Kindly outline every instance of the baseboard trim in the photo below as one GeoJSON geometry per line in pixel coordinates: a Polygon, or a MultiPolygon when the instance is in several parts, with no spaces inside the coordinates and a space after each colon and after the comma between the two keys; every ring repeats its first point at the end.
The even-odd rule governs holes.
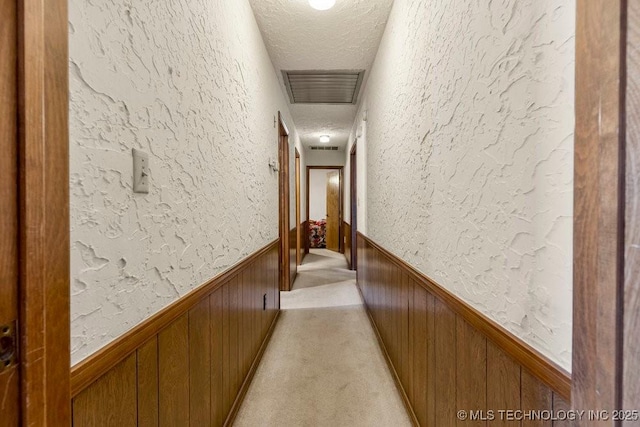
{"type": "Polygon", "coordinates": [[[271,324],[267,333],[244,381],[233,404],[229,414],[223,426],[232,426],[242,404],[256,372],[272,336],[280,316],[280,312],[279,310],[271,324]]]}
{"type": "Polygon", "coordinates": [[[564,398],[569,402],[571,397],[571,375],[532,347],[480,312],[413,267],[361,233],[357,232],[358,236],[380,252],[389,260],[408,274],[411,278],[441,301],[489,339],[524,368],[564,398]]]}
{"type": "Polygon", "coordinates": [[[417,427],[420,427],[420,424],[409,399],[397,373],[377,326],[367,304],[366,304],[365,299],[359,284],[356,281],[356,288],[357,288],[361,298],[371,326],[373,330],[380,348],[383,354],[385,360],[394,380],[394,382],[413,425],[417,427]]]}
{"type": "Polygon", "coordinates": [[[235,264],[231,267],[177,300],[147,319],[71,368],[71,398],[75,397],[86,388],[109,371],[175,320],[186,313],[204,298],[215,291],[235,275],[246,268],[252,263],[275,247],[279,247],[279,239],[277,239],[235,264]]]}

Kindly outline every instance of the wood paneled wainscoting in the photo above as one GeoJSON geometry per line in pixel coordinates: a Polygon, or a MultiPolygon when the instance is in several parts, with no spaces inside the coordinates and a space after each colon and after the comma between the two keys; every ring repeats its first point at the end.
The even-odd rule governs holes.
{"type": "Polygon", "coordinates": [[[561,411],[569,408],[571,383],[569,375],[516,337],[363,235],[358,234],[358,284],[373,326],[406,405],[415,423],[424,426],[483,426],[487,425],[532,426],[569,426],[569,421],[551,420],[540,411],[540,420],[508,420],[506,412],[502,417],[499,410],[512,410],[561,411]],[[460,410],[484,411],[484,419],[462,419],[457,415],[460,410]],[[494,421],[490,419],[492,410],[494,421]]]}
{"type": "Polygon", "coordinates": [[[342,237],[344,241],[344,254],[350,269],[353,269],[353,266],[351,265],[352,253],[351,235],[352,231],[351,226],[349,223],[343,221],[343,227],[342,237]]]}
{"type": "Polygon", "coordinates": [[[231,424],[246,391],[276,322],[279,312],[279,241],[276,240],[217,277],[183,297],[118,339],[72,368],[73,426],[219,426],[231,424]]]}

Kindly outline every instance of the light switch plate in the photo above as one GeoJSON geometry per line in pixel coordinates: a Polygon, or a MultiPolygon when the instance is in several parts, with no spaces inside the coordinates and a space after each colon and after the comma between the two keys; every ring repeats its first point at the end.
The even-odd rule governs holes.
{"type": "Polygon", "coordinates": [[[133,191],[136,193],[149,193],[149,160],[148,153],[133,148],[133,191]]]}

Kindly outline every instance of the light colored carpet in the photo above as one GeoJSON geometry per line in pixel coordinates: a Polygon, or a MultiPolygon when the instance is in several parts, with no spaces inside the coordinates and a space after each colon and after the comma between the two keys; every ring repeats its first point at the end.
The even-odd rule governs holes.
{"type": "Polygon", "coordinates": [[[298,276],[291,291],[281,293],[281,313],[279,321],[236,419],[235,426],[411,426],[410,421],[377,342],[355,284],[355,272],[349,271],[343,255],[326,250],[311,250],[298,270],[298,276]]]}

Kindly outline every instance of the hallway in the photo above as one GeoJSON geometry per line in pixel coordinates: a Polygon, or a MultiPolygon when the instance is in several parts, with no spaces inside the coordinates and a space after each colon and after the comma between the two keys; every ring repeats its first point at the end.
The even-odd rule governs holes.
{"type": "Polygon", "coordinates": [[[447,426],[542,425],[546,427],[638,425],[640,415],[640,2],[617,0],[240,0],[156,2],[152,1],[0,0],[0,178],[0,427],[403,426],[447,426]]]}
{"type": "Polygon", "coordinates": [[[312,249],[301,265],[292,291],[281,293],[281,316],[236,419],[235,426],[367,426],[380,425],[407,426],[411,424],[377,342],[356,286],[355,272],[348,269],[343,255],[324,249],[312,249]]]}

